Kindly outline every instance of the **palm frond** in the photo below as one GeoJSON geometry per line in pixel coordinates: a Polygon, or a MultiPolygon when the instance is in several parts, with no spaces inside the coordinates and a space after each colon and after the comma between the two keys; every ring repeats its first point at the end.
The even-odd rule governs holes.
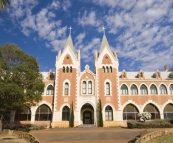
{"type": "Polygon", "coordinates": [[[2,11],[11,4],[11,0],[0,0],[0,10],[2,10],[2,11]]]}

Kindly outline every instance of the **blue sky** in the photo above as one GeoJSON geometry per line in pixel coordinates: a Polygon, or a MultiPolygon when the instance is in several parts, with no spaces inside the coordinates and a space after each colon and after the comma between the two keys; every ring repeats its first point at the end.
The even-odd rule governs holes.
{"type": "Polygon", "coordinates": [[[13,0],[11,6],[4,12],[0,12],[0,45],[7,43],[15,43],[27,53],[35,57],[39,63],[40,71],[47,71],[51,70],[55,71],[55,59],[58,51],[63,49],[69,33],[69,25],[73,28],[71,33],[75,49],[81,51],[81,70],[83,70],[86,64],[90,65],[91,70],[93,70],[93,50],[100,50],[101,42],[103,35],[102,26],[106,26],[106,31],[105,31],[107,38],[112,50],[116,50],[119,61],[119,71],[125,70],[128,71],[138,71],[141,69],[144,71],[155,71],[158,69],[163,72],[163,66],[168,64],[169,68],[173,67],[173,0],[95,0],[19,0],[13,0]]]}

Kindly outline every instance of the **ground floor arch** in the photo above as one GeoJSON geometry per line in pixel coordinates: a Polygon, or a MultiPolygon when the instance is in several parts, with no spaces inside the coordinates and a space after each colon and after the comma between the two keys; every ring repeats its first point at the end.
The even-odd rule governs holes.
{"type": "Polygon", "coordinates": [[[164,114],[164,118],[172,118],[173,116],[173,104],[170,103],[166,105],[163,112],[164,114]]]}
{"type": "Polygon", "coordinates": [[[87,103],[83,105],[81,109],[80,115],[82,123],[85,124],[94,124],[94,109],[92,105],[88,103],[87,103]]]}
{"type": "Polygon", "coordinates": [[[156,119],[160,119],[160,114],[158,108],[153,104],[150,103],[148,104],[144,107],[144,111],[142,112],[149,112],[151,114],[151,118],[152,120],[156,119]]]}
{"type": "Polygon", "coordinates": [[[138,115],[139,111],[136,106],[130,103],[131,104],[128,104],[124,107],[123,112],[123,120],[138,120],[139,119],[138,115]]]}

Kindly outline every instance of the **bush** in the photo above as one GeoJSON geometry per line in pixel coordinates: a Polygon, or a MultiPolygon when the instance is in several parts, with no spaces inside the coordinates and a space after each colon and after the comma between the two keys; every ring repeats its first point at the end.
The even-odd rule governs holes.
{"type": "Polygon", "coordinates": [[[128,128],[132,129],[135,128],[172,128],[173,126],[169,121],[165,120],[153,120],[155,121],[151,121],[143,123],[136,121],[128,121],[127,124],[128,128]]]}
{"type": "Polygon", "coordinates": [[[21,130],[23,131],[38,130],[46,129],[47,125],[43,124],[42,125],[28,124],[21,124],[17,125],[9,125],[11,126],[7,125],[3,125],[3,129],[19,130],[23,129],[21,130]]]}

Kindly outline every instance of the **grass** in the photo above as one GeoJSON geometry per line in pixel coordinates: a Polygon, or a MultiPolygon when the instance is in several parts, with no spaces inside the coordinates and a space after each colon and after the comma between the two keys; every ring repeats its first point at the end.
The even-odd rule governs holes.
{"type": "Polygon", "coordinates": [[[168,136],[163,136],[152,140],[146,143],[173,143],[173,135],[166,135],[168,136]]]}

